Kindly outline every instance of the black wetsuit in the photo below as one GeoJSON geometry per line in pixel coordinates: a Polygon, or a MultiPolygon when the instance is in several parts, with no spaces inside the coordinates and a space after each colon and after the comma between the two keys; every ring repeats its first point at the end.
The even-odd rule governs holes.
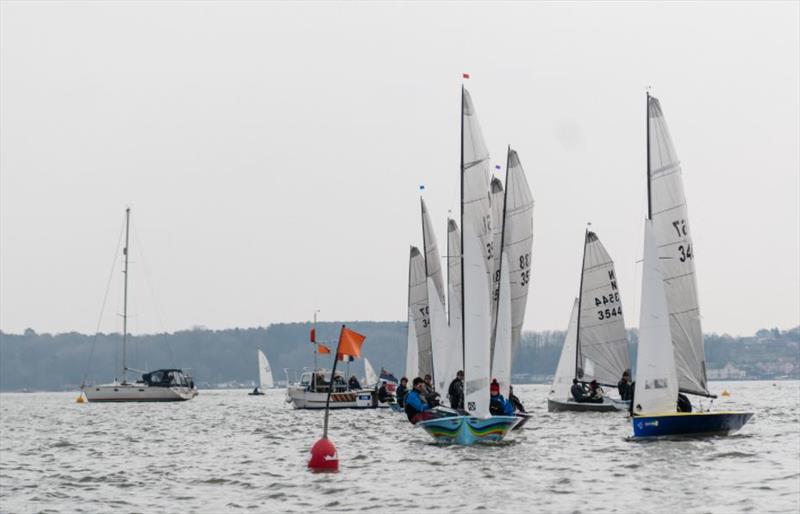
{"type": "Polygon", "coordinates": [[[514,406],[515,410],[523,413],[526,412],[524,407],[523,405],[517,396],[511,393],[508,399],[512,404],[514,406]]]}
{"type": "Polygon", "coordinates": [[[632,395],[632,385],[624,380],[620,380],[617,385],[621,400],[630,400],[632,395]]]}
{"type": "Polygon", "coordinates": [[[690,413],[692,412],[692,406],[689,398],[685,395],[679,392],[677,402],[677,412],[690,413]]]}
{"type": "Polygon", "coordinates": [[[385,403],[389,397],[390,396],[387,391],[385,384],[382,384],[378,391],[378,398],[379,402],[385,403]]]}
{"type": "Polygon", "coordinates": [[[456,409],[463,409],[464,405],[463,385],[463,381],[459,378],[455,378],[451,383],[448,390],[448,395],[450,402],[451,408],[456,409]]]}

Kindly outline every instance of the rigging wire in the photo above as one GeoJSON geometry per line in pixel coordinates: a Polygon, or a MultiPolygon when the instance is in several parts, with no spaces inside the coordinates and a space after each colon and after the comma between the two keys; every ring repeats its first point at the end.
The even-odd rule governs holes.
{"type": "Polygon", "coordinates": [[[175,367],[176,363],[172,349],[168,339],[159,303],[157,302],[156,297],[144,254],[142,240],[139,236],[136,228],[136,224],[132,223],[133,232],[137,242],[137,247],[142,263],[142,271],[150,293],[152,305],[155,312],[157,321],[161,330],[161,339],[166,345],[169,356],[169,362],[171,367],[175,367]]]}
{"type": "Polygon", "coordinates": [[[112,281],[118,258],[118,254],[122,241],[125,225],[123,220],[118,238],[118,242],[115,249],[111,269],[106,286],[102,304],[96,327],[95,333],[93,339],[89,357],[84,375],[81,384],[80,389],[83,390],[91,368],[91,364],[97,341],[100,334],[100,326],[102,322],[112,281]]]}

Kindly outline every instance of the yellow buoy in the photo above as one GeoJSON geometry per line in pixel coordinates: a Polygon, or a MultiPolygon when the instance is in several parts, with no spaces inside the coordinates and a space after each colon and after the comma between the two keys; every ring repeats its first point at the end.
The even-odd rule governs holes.
{"type": "Polygon", "coordinates": [[[730,394],[727,390],[723,390],[723,393],[722,391],[721,396],[725,397],[729,397],[730,395],[730,394]]]}
{"type": "Polygon", "coordinates": [[[86,400],[84,395],[82,391],[79,396],[76,399],[76,403],[86,403],[87,400],[86,400]]]}

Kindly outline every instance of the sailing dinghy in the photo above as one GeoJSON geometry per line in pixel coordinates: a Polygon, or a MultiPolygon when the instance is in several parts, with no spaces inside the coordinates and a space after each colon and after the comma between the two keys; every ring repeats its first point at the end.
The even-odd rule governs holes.
{"type": "Polygon", "coordinates": [[[256,388],[248,394],[252,396],[264,395],[264,390],[273,387],[274,383],[270,365],[264,353],[260,350],[257,351],[258,362],[259,380],[260,388],[256,388]]]}
{"type": "MultiPolygon", "coordinates": [[[[496,296],[492,297],[496,313],[493,320],[492,377],[497,380],[507,399],[511,397],[511,375],[514,357],[519,346],[530,282],[533,234],[533,197],[517,152],[509,147],[507,153],[506,174],[504,196],[497,202],[503,207],[499,212],[493,207],[493,215],[498,220],[495,224],[495,247],[501,250],[496,260],[499,264],[493,275],[497,280],[496,296]],[[497,231],[501,234],[498,240],[497,231]]],[[[531,416],[523,412],[517,412],[516,416],[522,419],[515,429],[520,429],[531,416]]],[[[493,182],[493,197],[501,187],[493,182]]]]}
{"type": "Polygon", "coordinates": [[[629,402],[604,396],[601,403],[575,401],[570,391],[574,379],[585,385],[594,380],[602,387],[615,387],[622,374],[630,369],[630,361],[620,295],[613,261],[595,233],[587,229],[584,236],[584,246],[579,298],[575,302],[572,315],[548,401],[548,411],[607,412],[629,409],[629,402]]]}
{"type": "Polygon", "coordinates": [[[463,350],[464,392],[465,411],[440,410],[445,416],[418,422],[416,426],[421,427],[439,443],[469,445],[479,442],[498,442],[520,421],[516,416],[494,416],[490,414],[490,396],[489,391],[491,363],[493,271],[494,267],[492,217],[489,189],[489,158],[470,95],[462,85],[462,103],[461,124],[462,130],[461,177],[461,329],[463,350]]]}
{"type": "Polygon", "coordinates": [[[694,261],[694,251],[690,233],[680,165],[658,99],[647,94],[647,135],[648,217],[645,223],[642,292],[637,363],[637,377],[634,388],[632,423],[635,438],[683,436],[727,435],[740,429],[753,416],[753,412],[678,412],[678,393],[716,398],[708,391],[694,261]]]}

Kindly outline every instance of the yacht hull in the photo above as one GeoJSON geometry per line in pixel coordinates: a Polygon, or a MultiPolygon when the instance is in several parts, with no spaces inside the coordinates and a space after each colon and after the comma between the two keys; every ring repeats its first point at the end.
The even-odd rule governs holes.
{"type": "MultiPolygon", "coordinates": [[[[331,394],[330,403],[330,409],[349,408],[378,408],[377,396],[374,390],[362,390],[358,391],[351,391],[335,392],[331,394]]],[[[325,409],[328,393],[326,392],[317,392],[309,391],[302,387],[289,387],[287,390],[287,402],[291,402],[295,409],[325,409]]]]}
{"type": "Polygon", "coordinates": [[[448,416],[450,417],[437,418],[419,422],[415,425],[423,428],[437,443],[444,444],[471,445],[477,443],[495,443],[503,440],[507,433],[513,429],[520,422],[521,418],[514,416],[492,416],[486,419],[482,419],[469,416],[448,416]]]}
{"type": "Polygon", "coordinates": [[[89,402],[163,402],[186,401],[194,398],[197,394],[196,389],[182,386],[164,387],[156,387],[139,384],[112,384],[106,385],[88,386],[84,388],[84,394],[89,402]]]}
{"type": "Polygon", "coordinates": [[[636,416],[631,419],[635,438],[671,437],[723,435],[729,435],[741,429],[749,420],[753,416],[753,412],[701,412],[697,413],[680,413],[651,416],[636,416]]]}

